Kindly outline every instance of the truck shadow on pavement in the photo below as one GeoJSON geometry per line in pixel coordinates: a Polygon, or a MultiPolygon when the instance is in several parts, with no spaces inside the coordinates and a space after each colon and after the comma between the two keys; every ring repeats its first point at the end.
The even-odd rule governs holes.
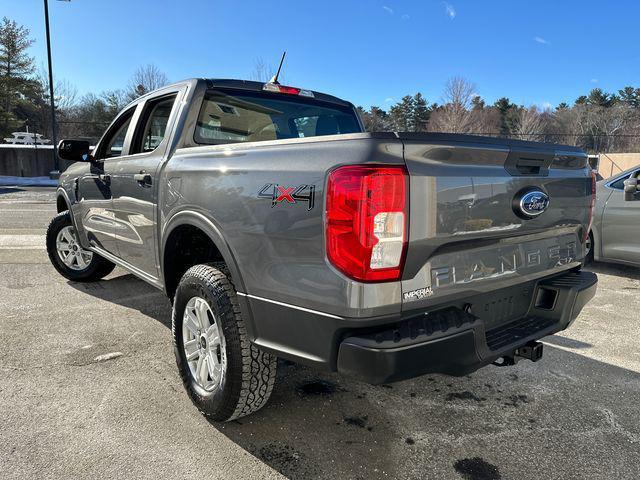
{"type": "Polygon", "coordinates": [[[624,277],[635,280],[640,280],[640,268],[632,266],[618,264],[597,262],[592,262],[585,267],[586,270],[591,271],[597,274],[603,274],[621,277],[624,277]]]}
{"type": "Polygon", "coordinates": [[[133,308],[154,319],[171,329],[171,303],[163,292],[129,274],[121,275],[113,274],[105,279],[98,282],[85,283],[68,281],[68,285],[82,292],[93,296],[102,300],[114,303],[129,308],[133,308]]]}
{"type": "MultiPolygon", "coordinates": [[[[572,352],[590,351],[591,345],[555,335],[548,340],[564,349],[545,345],[545,357],[539,363],[523,362],[510,368],[487,367],[467,376],[458,378],[433,375],[387,385],[373,386],[336,374],[318,371],[286,361],[280,361],[276,386],[268,406],[255,414],[226,424],[212,423],[213,427],[239,446],[288,478],[297,479],[320,478],[353,479],[388,478],[461,478],[465,479],[538,478],[633,478],[640,475],[640,374],[572,352]]],[[[164,295],[131,275],[112,277],[87,288],[84,284],[69,283],[74,287],[98,298],[137,310],[170,328],[172,307],[164,295]]]]}

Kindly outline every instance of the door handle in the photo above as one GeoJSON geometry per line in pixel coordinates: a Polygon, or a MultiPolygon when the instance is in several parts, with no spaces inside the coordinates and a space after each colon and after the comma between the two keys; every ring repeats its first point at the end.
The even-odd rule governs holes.
{"type": "Polygon", "coordinates": [[[110,185],[111,181],[111,176],[107,174],[99,174],[98,177],[101,181],[107,185],[110,185]]]}
{"type": "Polygon", "coordinates": [[[134,180],[141,184],[146,186],[151,185],[152,181],[152,178],[150,174],[147,174],[142,172],[138,174],[134,174],[134,180]]]}

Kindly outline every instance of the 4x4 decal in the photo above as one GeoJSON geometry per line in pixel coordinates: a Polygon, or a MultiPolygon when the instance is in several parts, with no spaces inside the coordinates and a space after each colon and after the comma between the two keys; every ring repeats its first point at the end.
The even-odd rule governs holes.
{"type": "Polygon", "coordinates": [[[258,197],[270,199],[272,203],[271,206],[274,207],[279,203],[283,202],[291,204],[295,204],[299,202],[307,202],[307,210],[313,210],[315,198],[315,185],[307,185],[291,186],[293,187],[270,183],[265,185],[264,185],[258,193],[258,197]]]}

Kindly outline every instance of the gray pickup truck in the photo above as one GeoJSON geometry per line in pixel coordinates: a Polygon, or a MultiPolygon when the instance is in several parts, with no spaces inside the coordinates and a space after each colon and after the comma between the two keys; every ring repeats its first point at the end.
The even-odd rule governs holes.
{"type": "Polygon", "coordinates": [[[98,281],[118,265],[167,293],[173,304],[173,339],[178,368],[187,391],[198,408],[213,420],[227,421],[255,412],[268,401],[276,376],[277,357],[357,377],[378,384],[434,372],[461,376],[488,364],[511,365],[520,359],[538,360],[543,353],[540,338],[567,328],[596,292],[597,276],[581,270],[594,202],[594,179],[584,153],[575,147],[471,136],[427,133],[365,133],[354,105],[330,95],[271,83],[196,79],[173,84],[137,99],[119,114],[93,150],[81,140],[62,140],[58,155],[74,162],[61,177],[57,195],[58,213],[47,231],[47,249],[54,268],[71,281],[98,281]]]}

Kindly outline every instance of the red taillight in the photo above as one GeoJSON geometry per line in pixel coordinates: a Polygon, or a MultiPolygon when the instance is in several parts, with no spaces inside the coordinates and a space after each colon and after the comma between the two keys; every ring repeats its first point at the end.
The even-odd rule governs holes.
{"type": "Polygon", "coordinates": [[[588,239],[591,229],[593,221],[595,204],[596,202],[596,189],[597,175],[595,171],[591,169],[590,173],[591,177],[591,200],[589,212],[589,218],[588,227],[585,233],[583,241],[585,241],[588,239]]]}
{"type": "Polygon", "coordinates": [[[408,175],[404,167],[388,166],[362,166],[341,166],[329,175],[327,190],[326,217],[326,244],[328,260],[339,270],[352,279],[368,282],[400,280],[406,251],[408,223],[408,175]]]}
{"type": "Polygon", "coordinates": [[[292,95],[296,95],[313,98],[314,96],[313,92],[299,88],[281,85],[278,83],[265,83],[262,90],[277,93],[287,94],[292,95]]]}
{"type": "Polygon", "coordinates": [[[279,88],[279,92],[281,93],[297,95],[301,92],[299,88],[284,86],[280,86],[279,88]]]}

